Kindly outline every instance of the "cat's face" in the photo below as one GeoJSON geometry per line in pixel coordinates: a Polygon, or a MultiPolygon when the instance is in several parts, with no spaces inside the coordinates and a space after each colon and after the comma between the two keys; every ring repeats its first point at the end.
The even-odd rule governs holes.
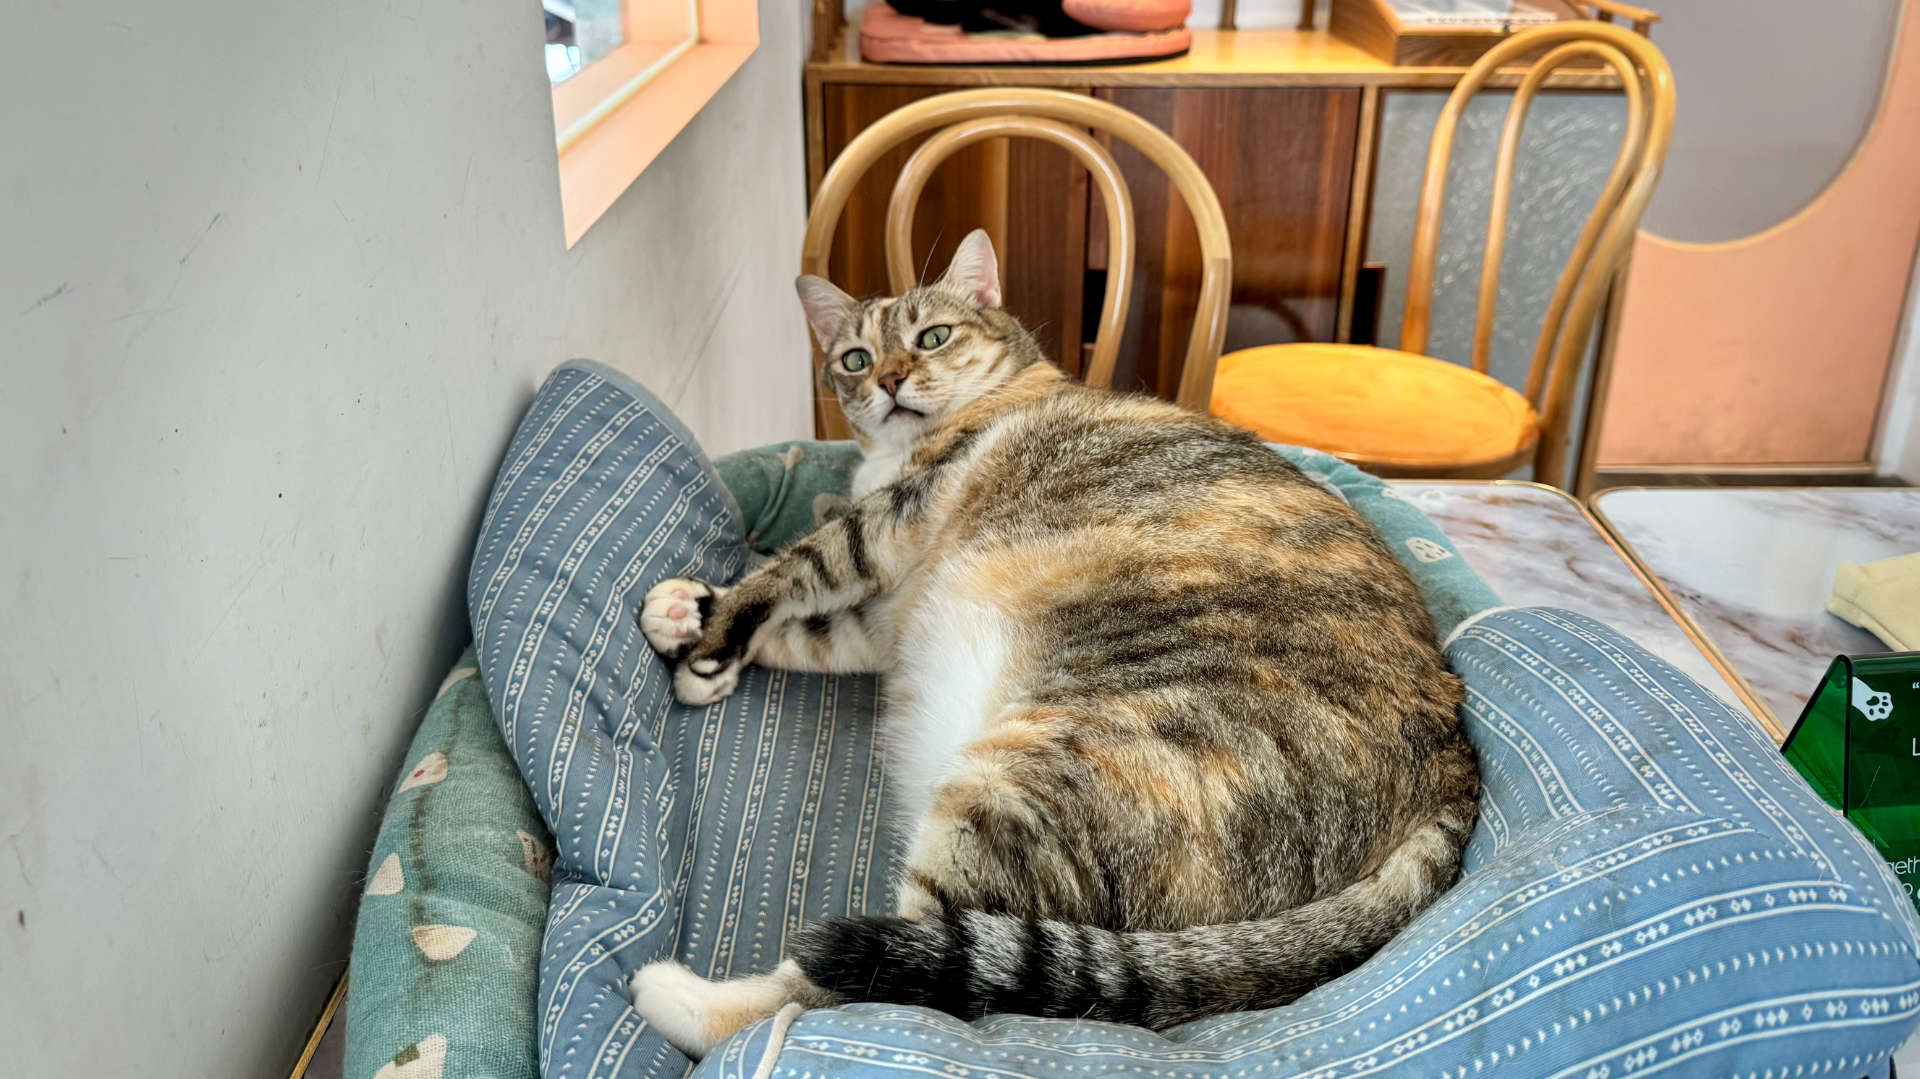
{"type": "Polygon", "coordinates": [[[909,445],[964,405],[993,389],[1026,363],[1025,333],[1001,310],[997,267],[988,236],[978,229],[963,240],[946,274],[938,281],[891,298],[856,300],[819,277],[803,277],[796,283],[810,323],[827,359],[821,377],[838,399],[851,426],[869,443],[897,447],[909,445]]]}

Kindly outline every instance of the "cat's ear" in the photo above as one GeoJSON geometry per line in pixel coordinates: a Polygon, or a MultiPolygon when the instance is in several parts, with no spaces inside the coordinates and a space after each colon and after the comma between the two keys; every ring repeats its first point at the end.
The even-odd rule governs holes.
{"type": "Polygon", "coordinates": [[[795,286],[813,334],[822,349],[829,348],[842,323],[857,303],[853,297],[822,278],[811,275],[802,275],[796,279],[795,286]]]}
{"type": "Polygon", "coordinates": [[[1001,306],[1002,296],[997,261],[990,238],[984,229],[975,229],[961,241],[949,266],[941,279],[942,284],[963,292],[982,307],[994,308],[1001,306]]]}

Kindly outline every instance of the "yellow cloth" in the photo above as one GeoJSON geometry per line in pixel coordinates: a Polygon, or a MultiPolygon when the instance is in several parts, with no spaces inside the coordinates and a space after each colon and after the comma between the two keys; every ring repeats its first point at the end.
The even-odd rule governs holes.
{"type": "Polygon", "coordinates": [[[1837,569],[1833,595],[1826,603],[1827,610],[1845,621],[1872,632],[1895,651],[1920,651],[1920,552],[1881,560],[1866,564],[1844,563],[1837,569]]]}

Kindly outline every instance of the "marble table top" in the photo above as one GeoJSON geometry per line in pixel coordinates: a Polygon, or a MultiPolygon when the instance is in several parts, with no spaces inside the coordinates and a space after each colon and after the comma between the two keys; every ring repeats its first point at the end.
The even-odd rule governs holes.
{"type": "Polygon", "coordinates": [[[1555,606],[1587,615],[1615,627],[1701,683],[1740,712],[1751,713],[1734,689],[1577,501],[1559,490],[1528,483],[1399,481],[1392,484],[1402,498],[1432,518],[1460,550],[1462,556],[1508,606],[1555,606]]]}
{"type": "Polygon", "coordinates": [[[1595,509],[1728,664],[1783,731],[1791,727],[1835,654],[1888,651],[1886,644],[1824,611],[1838,565],[1844,561],[1866,562],[1920,551],[1920,488],[1675,488],[1611,490],[1595,496],[1595,509]]]}

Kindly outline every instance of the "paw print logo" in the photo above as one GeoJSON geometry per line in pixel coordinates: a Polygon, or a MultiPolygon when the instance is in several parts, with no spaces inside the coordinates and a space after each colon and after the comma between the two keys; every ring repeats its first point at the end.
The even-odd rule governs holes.
{"type": "Polygon", "coordinates": [[[1454,553],[1441,545],[1423,537],[1416,536],[1406,540],[1406,547],[1417,560],[1423,563],[1433,563],[1452,558],[1454,553]]]}
{"type": "Polygon", "coordinates": [[[1889,693],[1874,690],[1858,678],[1854,678],[1851,683],[1851,702],[1854,708],[1863,714],[1869,721],[1878,722],[1889,718],[1892,713],[1892,699],[1889,693]]]}

